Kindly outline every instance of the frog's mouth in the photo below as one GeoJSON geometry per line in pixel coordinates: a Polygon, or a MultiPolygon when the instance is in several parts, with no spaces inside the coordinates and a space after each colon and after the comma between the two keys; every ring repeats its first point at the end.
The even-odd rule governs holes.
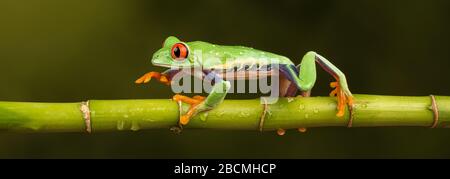
{"type": "Polygon", "coordinates": [[[189,69],[193,68],[193,67],[189,65],[183,66],[185,65],[172,65],[168,64],[156,63],[153,62],[152,64],[155,66],[168,68],[173,69],[189,69]]]}
{"type": "Polygon", "coordinates": [[[174,66],[167,64],[153,63],[154,67],[155,66],[161,67],[172,68],[177,66],[174,66]]]}

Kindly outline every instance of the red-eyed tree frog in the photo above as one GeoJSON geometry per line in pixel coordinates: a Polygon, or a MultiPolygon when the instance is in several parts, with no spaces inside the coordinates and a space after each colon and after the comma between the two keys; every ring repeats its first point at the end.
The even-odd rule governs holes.
{"type": "Polygon", "coordinates": [[[329,96],[337,96],[337,116],[342,117],[345,113],[346,105],[353,106],[353,97],[348,87],[345,75],[327,59],[316,53],[311,51],[306,53],[303,58],[299,67],[286,57],[279,55],[247,47],[239,46],[229,46],[217,45],[201,41],[187,42],[182,42],[177,37],[170,36],[165,40],[161,49],[154,53],[151,61],[153,65],[163,67],[171,68],[163,73],[155,72],[148,72],[134,82],[140,84],[147,83],[153,78],[170,86],[172,77],[180,71],[179,69],[188,69],[201,68],[202,78],[211,77],[215,78],[213,88],[207,97],[198,96],[190,97],[177,94],[173,96],[173,100],[186,103],[190,105],[189,109],[184,115],[180,116],[179,125],[187,125],[192,117],[200,113],[213,109],[221,103],[230,89],[230,82],[223,78],[228,73],[247,73],[246,77],[255,79],[269,76],[273,74],[278,74],[280,81],[280,96],[289,97],[295,96],[298,90],[303,96],[308,98],[316,80],[316,62],[327,72],[335,78],[337,82],[333,82],[329,85],[334,89],[329,96]],[[270,69],[268,73],[255,73],[263,67],[270,69]],[[277,70],[278,73],[269,73],[277,70]],[[199,61],[200,56],[203,60],[199,61]]]}

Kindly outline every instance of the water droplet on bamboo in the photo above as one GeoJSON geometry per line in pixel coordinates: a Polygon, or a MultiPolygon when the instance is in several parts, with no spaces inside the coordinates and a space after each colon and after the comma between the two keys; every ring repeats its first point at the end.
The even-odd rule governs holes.
{"type": "Polygon", "coordinates": [[[249,115],[249,113],[245,111],[242,111],[239,116],[240,117],[248,117],[249,115]]]}
{"type": "Polygon", "coordinates": [[[309,118],[309,114],[305,114],[305,119],[308,119],[309,118]]]}
{"type": "Polygon", "coordinates": [[[117,130],[121,131],[124,130],[125,121],[124,120],[120,120],[118,121],[117,122],[117,130]]]}
{"type": "Polygon", "coordinates": [[[280,136],[286,135],[285,134],[286,131],[283,129],[279,128],[277,131],[277,134],[280,136]]]}
{"type": "Polygon", "coordinates": [[[298,131],[301,133],[305,133],[307,130],[307,128],[301,127],[297,129],[299,130],[298,131]]]}
{"type": "Polygon", "coordinates": [[[288,103],[292,102],[293,100],[294,102],[294,98],[290,97],[291,98],[287,98],[288,103]]]}
{"type": "Polygon", "coordinates": [[[137,121],[133,121],[131,126],[131,130],[133,131],[137,131],[140,130],[140,127],[138,122],[137,121]]]}
{"type": "Polygon", "coordinates": [[[204,122],[206,122],[208,114],[207,112],[204,113],[200,115],[200,120],[204,122]]]}
{"type": "Polygon", "coordinates": [[[319,111],[316,107],[313,111],[315,114],[319,113],[319,111]]]}
{"type": "Polygon", "coordinates": [[[304,110],[305,108],[306,107],[302,104],[300,104],[299,108],[300,110],[304,110]]]}
{"type": "Polygon", "coordinates": [[[216,114],[218,118],[219,117],[220,117],[224,115],[224,112],[219,112],[216,114]]]}

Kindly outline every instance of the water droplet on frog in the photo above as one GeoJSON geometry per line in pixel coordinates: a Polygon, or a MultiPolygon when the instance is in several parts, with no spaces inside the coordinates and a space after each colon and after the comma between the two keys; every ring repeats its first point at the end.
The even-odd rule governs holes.
{"type": "Polygon", "coordinates": [[[140,130],[140,127],[138,122],[137,121],[133,121],[132,124],[131,129],[132,131],[136,131],[140,130]]]}
{"type": "Polygon", "coordinates": [[[313,112],[317,114],[319,111],[318,109],[314,109],[313,112]]]}
{"type": "Polygon", "coordinates": [[[117,122],[117,130],[121,131],[124,130],[125,121],[121,120],[120,120],[118,121],[117,122]]]}
{"type": "Polygon", "coordinates": [[[309,114],[305,114],[305,119],[308,119],[309,118],[309,114]]]}
{"type": "Polygon", "coordinates": [[[129,116],[125,114],[123,117],[126,118],[130,117],[129,116]]]}
{"type": "Polygon", "coordinates": [[[362,104],[361,107],[363,108],[367,108],[367,104],[362,104]]]}
{"type": "Polygon", "coordinates": [[[215,53],[216,56],[220,55],[218,54],[220,53],[215,53]]]}

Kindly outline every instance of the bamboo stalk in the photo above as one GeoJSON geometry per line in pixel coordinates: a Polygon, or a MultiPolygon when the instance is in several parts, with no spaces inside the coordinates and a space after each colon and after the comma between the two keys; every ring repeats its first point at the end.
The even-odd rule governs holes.
{"type": "MultiPolygon", "coordinates": [[[[179,109],[176,102],[166,99],[150,99],[146,100],[89,100],[90,120],[93,132],[125,130],[130,130],[134,131],[159,128],[168,128],[176,125],[179,117],[179,109]]],[[[353,111],[353,127],[404,126],[411,126],[430,127],[436,120],[433,111],[431,96],[417,97],[366,95],[355,95],[355,105],[353,111]]],[[[15,131],[50,132],[85,132],[87,126],[83,117],[84,113],[80,109],[83,103],[42,103],[20,102],[0,102],[0,129],[15,131]]],[[[334,97],[314,97],[306,98],[281,98],[277,103],[268,105],[263,125],[264,131],[276,130],[280,128],[289,129],[304,127],[315,127],[338,126],[346,127],[350,118],[349,112],[342,118],[336,117],[336,103],[334,97]]],[[[226,100],[217,108],[193,118],[186,128],[197,128],[243,130],[258,130],[261,116],[265,109],[258,98],[250,100],[226,100]]],[[[438,112],[437,127],[450,127],[450,97],[435,96],[438,112]]],[[[183,105],[183,112],[187,109],[188,105],[183,105]]]]}

